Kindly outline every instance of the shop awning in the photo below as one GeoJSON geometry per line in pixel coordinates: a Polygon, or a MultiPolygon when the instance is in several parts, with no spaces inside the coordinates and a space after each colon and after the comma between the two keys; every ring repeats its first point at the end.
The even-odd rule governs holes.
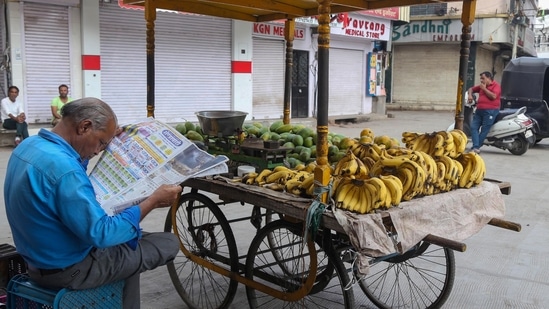
{"type": "MultiPolygon", "coordinates": [[[[154,7],[169,10],[185,12],[255,22],[263,22],[301,17],[318,15],[319,4],[325,1],[307,0],[150,0],[154,7]]],[[[331,13],[337,13],[370,10],[391,7],[405,6],[443,2],[455,2],[453,1],[413,0],[337,0],[331,2],[330,9],[331,13]]],[[[146,1],[144,0],[123,0],[123,4],[144,6],[146,1]]]]}

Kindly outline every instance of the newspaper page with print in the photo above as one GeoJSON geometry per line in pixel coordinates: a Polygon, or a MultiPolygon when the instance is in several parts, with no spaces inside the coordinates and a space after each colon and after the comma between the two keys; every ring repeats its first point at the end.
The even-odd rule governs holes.
{"type": "Polygon", "coordinates": [[[113,215],[120,212],[129,206],[136,205],[149,196],[162,184],[179,184],[192,177],[201,177],[229,172],[226,163],[229,159],[222,155],[214,156],[202,150],[172,127],[152,118],[148,118],[140,122],[123,127],[123,132],[113,138],[90,173],[89,177],[94,188],[97,199],[108,215],[113,215]]]}

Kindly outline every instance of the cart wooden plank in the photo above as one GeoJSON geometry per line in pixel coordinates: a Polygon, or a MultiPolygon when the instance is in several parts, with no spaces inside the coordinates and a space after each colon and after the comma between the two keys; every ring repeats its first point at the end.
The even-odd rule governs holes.
{"type": "MultiPolygon", "coordinates": [[[[183,185],[196,189],[212,193],[217,195],[223,200],[228,203],[238,201],[262,207],[298,220],[305,220],[307,215],[307,211],[312,202],[311,198],[304,198],[283,192],[279,192],[265,188],[254,186],[232,181],[221,177],[215,178],[196,178],[187,180],[183,185]],[[234,197],[239,197],[236,201],[234,197]]],[[[462,252],[466,250],[466,244],[436,235],[427,235],[424,240],[434,244],[462,252]]],[[[322,219],[322,226],[341,233],[345,233],[342,227],[331,212],[325,212],[322,219]]],[[[487,224],[519,232],[521,228],[520,224],[508,221],[498,218],[494,218],[487,224]]],[[[503,194],[510,191],[510,186],[509,182],[494,181],[490,181],[497,184],[503,194]]],[[[385,212],[382,215],[384,224],[388,230],[392,228],[392,223],[389,214],[385,212]]]]}

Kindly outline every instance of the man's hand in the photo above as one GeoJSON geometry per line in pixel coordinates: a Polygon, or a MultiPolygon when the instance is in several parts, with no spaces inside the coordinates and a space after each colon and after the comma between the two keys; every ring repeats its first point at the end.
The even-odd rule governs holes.
{"type": "Polygon", "coordinates": [[[155,199],[155,208],[166,207],[171,206],[179,197],[182,191],[182,187],[178,185],[161,185],[149,198],[155,199]]]}
{"type": "Polygon", "coordinates": [[[22,113],[16,117],[16,121],[20,123],[21,123],[25,122],[26,118],[25,114],[23,113],[22,113]]]}
{"type": "Polygon", "coordinates": [[[179,197],[182,191],[182,187],[178,185],[161,185],[152,195],[139,204],[141,211],[141,220],[152,210],[156,208],[167,207],[171,206],[179,197]]]}

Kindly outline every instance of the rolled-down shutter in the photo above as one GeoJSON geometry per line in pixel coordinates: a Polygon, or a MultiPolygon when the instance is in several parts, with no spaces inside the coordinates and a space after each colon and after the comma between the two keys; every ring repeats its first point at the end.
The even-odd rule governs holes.
{"type": "Polygon", "coordinates": [[[284,73],[285,69],[284,56],[285,50],[284,41],[258,38],[253,38],[253,67],[252,71],[253,77],[253,119],[277,119],[283,117],[284,83],[284,73]]]}
{"type": "Polygon", "coordinates": [[[458,74],[450,74],[450,72],[455,72],[455,68],[459,66],[459,56],[460,44],[437,44],[436,48],[432,48],[432,45],[417,45],[403,44],[393,46],[393,94],[392,101],[395,103],[417,103],[421,104],[432,103],[440,104],[445,103],[451,106],[455,104],[456,85],[458,82],[458,74]],[[433,91],[433,85],[436,85],[436,91],[433,91]]]}
{"type": "Polygon", "coordinates": [[[330,63],[329,72],[329,116],[357,114],[362,113],[362,105],[365,89],[365,85],[363,79],[364,65],[364,51],[359,50],[335,48],[331,48],[329,52],[330,63]]]}
{"type": "MultiPolygon", "coordinates": [[[[183,119],[197,121],[195,112],[201,110],[231,109],[231,21],[227,19],[165,12],[157,12],[155,27],[155,118],[168,122],[183,119]]],[[[101,76],[102,98],[111,105],[117,114],[120,122],[130,122],[145,117],[147,113],[146,104],[147,75],[146,66],[146,25],[143,11],[123,9],[116,4],[105,4],[100,8],[101,61],[101,76]]]]}
{"type": "Polygon", "coordinates": [[[24,72],[25,86],[24,90],[19,84],[20,91],[24,91],[26,100],[26,114],[28,122],[47,122],[52,118],[50,105],[53,98],[58,95],[58,85],[66,84],[70,87],[71,78],[70,73],[69,13],[68,6],[49,5],[25,2],[23,6],[24,36],[24,72]]]}

